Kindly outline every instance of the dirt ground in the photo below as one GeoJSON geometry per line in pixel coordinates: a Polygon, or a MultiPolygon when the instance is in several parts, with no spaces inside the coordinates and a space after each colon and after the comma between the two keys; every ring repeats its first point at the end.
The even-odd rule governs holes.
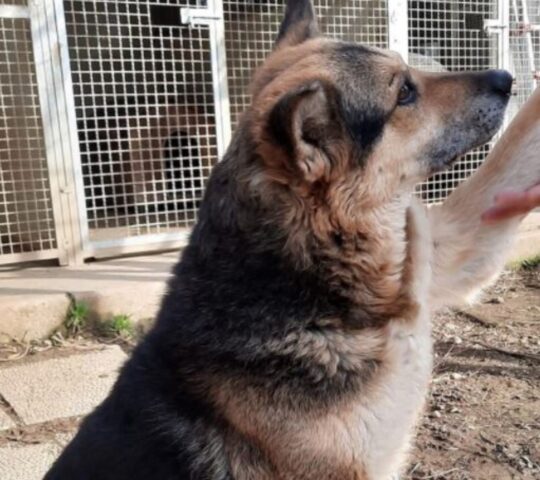
{"type": "Polygon", "coordinates": [[[484,294],[482,302],[465,312],[443,312],[435,319],[434,326],[436,358],[434,376],[428,404],[418,435],[408,476],[409,480],[481,480],[540,479],[540,267],[526,271],[507,272],[496,285],[484,294]]]}
{"type": "MultiPolygon", "coordinates": [[[[464,312],[443,312],[435,319],[434,328],[436,357],[433,382],[423,421],[419,427],[409,470],[402,480],[481,480],[540,479],[540,266],[532,269],[506,272],[498,283],[483,295],[483,300],[476,306],[464,312]]],[[[74,341],[64,341],[60,339],[34,346],[12,345],[0,346],[0,369],[14,362],[38,361],[43,358],[72,354],[76,351],[96,348],[96,342],[103,341],[89,335],[74,341]]],[[[80,421],[79,417],[30,427],[21,427],[0,433],[0,447],[9,444],[31,444],[47,442],[58,433],[68,434],[74,431],[80,421]]],[[[121,341],[121,346],[128,352],[132,347],[132,342],[121,341]]],[[[9,413],[9,406],[0,400],[0,408],[9,413]]]]}

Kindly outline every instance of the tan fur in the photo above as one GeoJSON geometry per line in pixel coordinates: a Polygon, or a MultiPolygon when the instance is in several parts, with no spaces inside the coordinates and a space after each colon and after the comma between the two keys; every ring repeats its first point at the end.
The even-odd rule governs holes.
{"type": "Polygon", "coordinates": [[[430,215],[435,246],[434,275],[435,280],[431,294],[431,301],[436,305],[458,305],[472,300],[479,292],[481,288],[496,278],[506,259],[522,218],[512,218],[493,225],[483,224],[480,219],[481,214],[491,206],[495,195],[507,188],[523,190],[532,186],[540,180],[540,162],[537,155],[540,150],[540,90],[537,90],[519,113],[482,166],[470,179],[455,190],[445,203],[430,210],[430,215]]]}
{"type": "MultiPolygon", "coordinates": [[[[315,331],[290,334],[286,339],[263,345],[272,356],[285,355],[309,364],[324,378],[331,380],[338,370],[355,373],[356,380],[334,405],[318,404],[316,400],[291,394],[288,386],[268,391],[254,378],[209,378],[210,397],[231,430],[227,450],[235,480],[297,480],[312,479],[389,480],[403,468],[410,440],[427,391],[432,362],[430,314],[438,307],[466,296],[499,271],[505,243],[515,232],[518,221],[511,220],[498,227],[481,226],[480,215],[501,186],[529,187],[532,148],[540,145],[540,122],[535,108],[523,120],[531,134],[521,150],[507,145],[495,150],[482,169],[441,205],[428,211],[411,195],[415,184],[433,172],[420,159],[434,138],[443,138],[452,114],[459,124],[461,112],[469,111],[469,102],[477,95],[469,80],[461,76],[426,74],[407,67],[398,55],[374,49],[371,96],[381,95],[381,109],[393,105],[402,82],[396,80],[408,74],[417,86],[420,100],[415,108],[392,110],[381,138],[370,151],[361,169],[352,164],[354,144],[341,125],[333,121],[329,131],[336,139],[320,150],[303,141],[301,123],[313,116],[322,121],[332,113],[332,97],[325,88],[341,82],[339,73],[327,55],[332,43],[316,38],[298,44],[294,33],[278,47],[256,75],[252,85],[253,103],[244,126],[253,138],[258,158],[238,173],[241,193],[256,198],[280,230],[286,233],[285,252],[299,269],[316,267],[332,288],[339,291],[357,307],[348,318],[326,318],[315,331]],[[295,147],[292,153],[269,137],[266,127],[275,104],[285,95],[304,86],[313,81],[322,87],[293,107],[295,147]],[[512,167],[499,157],[522,156],[512,167]]],[[[536,166],[532,178],[540,180],[540,166],[536,166]]]]}

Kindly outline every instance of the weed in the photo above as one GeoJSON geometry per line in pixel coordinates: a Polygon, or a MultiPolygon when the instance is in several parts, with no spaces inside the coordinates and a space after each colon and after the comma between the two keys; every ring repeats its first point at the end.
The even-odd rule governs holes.
{"type": "Polygon", "coordinates": [[[126,338],[130,338],[134,332],[134,327],[130,315],[123,314],[119,314],[112,317],[112,318],[105,326],[106,334],[116,337],[126,338]]]}
{"type": "Polygon", "coordinates": [[[540,266],[540,254],[538,254],[538,255],[524,259],[521,263],[520,265],[522,270],[533,270],[540,266]]]}
{"type": "Polygon", "coordinates": [[[77,301],[73,301],[72,305],[69,311],[65,322],[65,326],[68,331],[71,335],[75,335],[81,332],[82,329],[86,326],[89,312],[89,306],[85,302],[77,301]]]}

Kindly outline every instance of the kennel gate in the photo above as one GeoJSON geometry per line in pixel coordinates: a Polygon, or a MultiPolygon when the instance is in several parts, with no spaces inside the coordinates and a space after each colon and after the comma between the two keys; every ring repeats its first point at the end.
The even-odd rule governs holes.
{"type": "MultiPolygon", "coordinates": [[[[27,12],[21,28],[31,29],[34,56],[35,78],[28,74],[25,81],[31,85],[23,101],[35,103],[34,116],[24,113],[17,121],[29,132],[22,140],[38,138],[31,168],[22,161],[7,163],[2,152],[9,151],[10,158],[24,150],[19,144],[0,143],[1,165],[0,227],[2,239],[1,263],[17,260],[57,257],[70,264],[85,258],[175,247],[185,242],[189,229],[193,225],[205,182],[216,159],[222,155],[240,115],[250,102],[246,92],[251,73],[271,50],[284,10],[284,0],[35,0],[0,0],[0,17],[10,11],[27,12]],[[28,218],[36,230],[29,233],[36,251],[12,257],[18,237],[11,233],[26,217],[10,213],[12,199],[5,176],[21,173],[31,180],[38,179],[42,188],[19,187],[26,199],[40,194],[43,200],[28,218]],[[29,130],[32,121],[37,129],[29,130]]],[[[534,21],[540,21],[539,1],[507,0],[431,0],[314,0],[322,31],[330,36],[398,50],[412,65],[435,71],[510,67],[516,72],[518,85],[513,110],[526,98],[536,83],[533,73],[540,46],[534,21]]],[[[441,200],[479,165],[487,153],[487,147],[468,155],[452,171],[440,175],[420,188],[420,194],[429,202],[441,200]]],[[[14,47],[5,42],[10,30],[0,23],[0,53],[14,47]]],[[[8,117],[1,111],[0,134],[8,117]]],[[[21,83],[18,78],[6,84],[21,83]]]]}
{"type": "Polygon", "coordinates": [[[63,70],[60,59],[62,47],[54,21],[54,6],[50,1],[22,0],[0,0],[0,264],[57,258],[62,263],[75,263],[82,260],[82,239],[79,235],[79,211],[75,197],[72,146],[77,138],[60,134],[68,128],[70,79],[63,70]]]}

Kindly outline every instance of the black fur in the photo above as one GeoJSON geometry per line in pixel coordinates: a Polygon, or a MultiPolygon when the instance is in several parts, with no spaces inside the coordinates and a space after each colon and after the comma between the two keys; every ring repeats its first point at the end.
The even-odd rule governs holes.
{"type": "Polygon", "coordinates": [[[281,25],[277,39],[277,45],[299,24],[303,26],[304,30],[298,37],[299,39],[304,40],[318,35],[316,19],[312,4],[310,0],[289,0],[287,3],[285,17],[281,25]]]}
{"type": "Polygon", "coordinates": [[[322,88],[318,82],[314,82],[297,90],[286,93],[277,103],[270,114],[268,121],[268,130],[273,141],[282,147],[289,156],[293,156],[295,150],[293,124],[295,110],[300,102],[309,95],[314,93],[318,88],[322,88]]]}
{"type": "MultiPolygon", "coordinates": [[[[266,346],[274,340],[282,341],[291,333],[318,328],[318,320],[325,318],[346,318],[350,313],[350,304],[338,294],[330,291],[316,270],[297,270],[283,255],[283,235],[275,226],[264,224],[256,203],[246,204],[246,199],[239,198],[234,155],[243,155],[246,140],[237,138],[228,155],[214,170],[200,212],[200,219],[171,281],[154,329],[135,350],[108,399],[84,422],[78,434],[45,478],[49,480],[107,480],[230,479],[227,457],[223,451],[225,426],[210,402],[209,394],[197,380],[201,375],[223,375],[249,378],[252,384],[267,391],[284,390],[282,394],[305,400],[306,404],[298,403],[297,408],[313,408],[312,399],[316,399],[320,408],[331,403],[336,395],[351,391],[358,379],[341,370],[331,379],[325,379],[318,366],[300,360],[292,355],[275,355],[266,346]],[[215,456],[210,457],[206,448],[212,445],[215,456]],[[212,474],[215,464],[220,466],[220,473],[212,474]]],[[[366,377],[378,367],[366,361],[366,377]]]]}

